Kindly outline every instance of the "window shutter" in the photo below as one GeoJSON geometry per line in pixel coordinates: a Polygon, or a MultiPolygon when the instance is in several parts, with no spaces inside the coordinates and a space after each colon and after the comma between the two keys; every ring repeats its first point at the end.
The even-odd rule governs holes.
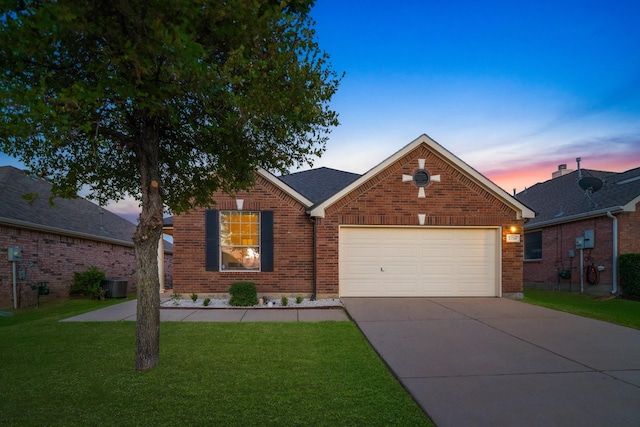
{"type": "Polygon", "coordinates": [[[274,249],[273,226],[273,211],[261,211],[261,218],[260,228],[261,240],[261,271],[270,272],[274,270],[274,249]]]}
{"type": "Polygon", "coordinates": [[[207,271],[219,271],[219,212],[216,210],[207,210],[205,214],[205,267],[207,271]]]}

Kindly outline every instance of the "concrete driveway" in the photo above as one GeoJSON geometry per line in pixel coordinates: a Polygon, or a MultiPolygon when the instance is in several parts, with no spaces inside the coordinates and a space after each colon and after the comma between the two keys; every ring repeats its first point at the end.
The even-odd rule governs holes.
{"type": "Polygon", "coordinates": [[[496,298],[342,298],[345,308],[375,349],[408,391],[438,426],[640,426],[640,331],[551,310],[508,299],[496,298]]]}

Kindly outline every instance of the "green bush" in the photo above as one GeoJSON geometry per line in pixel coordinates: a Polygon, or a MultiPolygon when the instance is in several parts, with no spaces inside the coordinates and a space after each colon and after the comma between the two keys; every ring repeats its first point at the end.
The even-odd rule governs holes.
{"type": "Polygon", "coordinates": [[[231,298],[229,304],[233,306],[252,306],[258,304],[256,285],[252,282],[237,282],[232,284],[229,291],[231,298]]]}
{"type": "Polygon", "coordinates": [[[93,299],[104,299],[105,294],[105,290],[100,287],[101,282],[106,278],[106,274],[101,270],[91,265],[88,269],[82,272],[74,272],[73,277],[73,282],[70,288],[70,295],[81,295],[93,299]]]}
{"type": "Polygon", "coordinates": [[[620,278],[620,284],[624,291],[624,294],[627,298],[635,300],[640,300],[640,254],[638,253],[620,254],[618,261],[618,267],[620,278]]]}

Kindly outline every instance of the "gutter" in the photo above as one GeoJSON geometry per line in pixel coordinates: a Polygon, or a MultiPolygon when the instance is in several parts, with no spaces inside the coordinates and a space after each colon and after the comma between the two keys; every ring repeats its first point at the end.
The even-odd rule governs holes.
{"type": "Polygon", "coordinates": [[[96,235],[87,233],[77,232],[65,229],[43,225],[35,224],[34,223],[6,218],[0,218],[0,225],[5,225],[23,228],[38,231],[42,231],[62,235],[109,243],[116,244],[121,246],[134,247],[133,241],[125,241],[107,237],[103,237],[96,235]]]}
{"type": "Polygon", "coordinates": [[[550,225],[559,224],[587,218],[608,215],[612,212],[627,211],[623,206],[617,206],[604,209],[577,214],[561,218],[562,219],[554,219],[538,222],[531,224],[529,223],[525,225],[525,229],[533,229],[550,225]]]}
{"type": "Polygon", "coordinates": [[[310,298],[311,302],[316,300],[317,286],[317,221],[315,217],[310,216],[309,219],[313,224],[313,268],[312,289],[312,293],[310,298]]]}
{"type": "Polygon", "coordinates": [[[609,210],[606,215],[613,220],[613,228],[612,232],[613,236],[612,251],[613,264],[612,281],[613,281],[612,286],[611,294],[617,294],[618,291],[617,286],[618,260],[618,222],[617,217],[613,215],[609,210]]]}

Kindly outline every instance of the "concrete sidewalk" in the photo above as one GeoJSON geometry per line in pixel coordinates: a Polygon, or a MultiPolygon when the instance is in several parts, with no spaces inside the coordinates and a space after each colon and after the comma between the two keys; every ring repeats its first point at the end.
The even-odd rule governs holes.
{"type": "MultiPolygon", "coordinates": [[[[291,322],[346,321],[350,320],[342,307],[330,307],[326,308],[271,308],[249,309],[223,308],[160,308],[160,320],[164,322],[291,322]]],[[[97,322],[120,321],[136,321],[136,299],[100,309],[70,318],[61,320],[61,322],[97,322]]]]}
{"type": "Polygon", "coordinates": [[[378,353],[417,402],[439,427],[454,426],[640,426],[640,331],[502,298],[342,298],[345,308],[378,353]]]}

